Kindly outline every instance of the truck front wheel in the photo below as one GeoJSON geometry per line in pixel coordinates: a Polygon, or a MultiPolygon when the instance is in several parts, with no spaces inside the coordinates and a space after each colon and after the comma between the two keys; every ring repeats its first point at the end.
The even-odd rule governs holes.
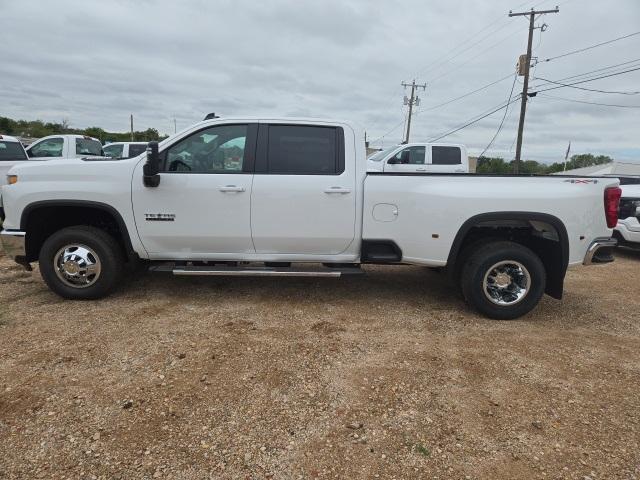
{"type": "Polygon", "coordinates": [[[75,226],[62,229],[52,235],[44,242],[39,255],[40,272],[45,282],[52,291],[67,299],[94,299],[101,298],[109,294],[117,285],[122,275],[124,262],[120,247],[113,237],[103,230],[88,226],[75,226]]]}
{"type": "Polygon", "coordinates": [[[496,241],[484,245],[471,253],[462,269],[461,286],[466,301],[483,314],[491,318],[505,320],[514,319],[526,314],[536,306],[544,293],[546,281],[546,274],[543,263],[535,253],[526,247],[516,243],[507,241],[496,241]]]}

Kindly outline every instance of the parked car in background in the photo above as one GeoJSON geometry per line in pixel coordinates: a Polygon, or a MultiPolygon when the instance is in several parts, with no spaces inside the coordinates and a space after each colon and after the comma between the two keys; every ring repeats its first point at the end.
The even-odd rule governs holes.
{"type": "Polygon", "coordinates": [[[121,159],[132,158],[137,156],[146,151],[147,146],[147,142],[114,142],[103,146],[103,149],[105,156],[121,159]]]}
{"type": "Polygon", "coordinates": [[[27,147],[26,151],[30,160],[47,160],[67,158],[103,157],[104,155],[101,142],[95,138],[87,136],[71,134],[53,135],[41,138],[27,147]]]}
{"type": "Polygon", "coordinates": [[[488,317],[504,319],[516,318],[532,310],[545,293],[561,299],[567,266],[614,261],[610,251],[617,242],[610,238],[618,218],[619,179],[542,176],[496,176],[368,171],[362,132],[346,121],[272,118],[214,118],[197,124],[159,143],[150,141],[147,155],[124,160],[65,159],[59,162],[28,162],[9,171],[16,181],[2,187],[7,215],[0,238],[8,255],[23,266],[37,261],[46,284],[56,293],[71,300],[103,298],[121,283],[125,264],[145,260],[151,270],[183,275],[313,276],[328,277],[362,273],[361,264],[403,264],[445,268],[471,305],[488,317]]]}
{"type": "Polygon", "coordinates": [[[411,143],[398,145],[369,156],[367,160],[367,172],[414,173],[469,173],[469,163],[466,146],[458,144],[444,144],[411,143]]]}
{"type": "MultiPolygon", "coordinates": [[[[15,137],[4,135],[0,135],[0,186],[7,183],[7,173],[11,167],[19,163],[27,160],[27,154],[21,142],[15,137]]],[[[4,218],[4,213],[1,192],[0,190],[0,223],[4,218]]]]}
{"type": "Polygon", "coordinates": [[[620,246],[632,248],[640,250],[640,178],[620,178],[622,193],[620,202],[618,223],[614,231],[614,235],[618,240],[620,246]]]}

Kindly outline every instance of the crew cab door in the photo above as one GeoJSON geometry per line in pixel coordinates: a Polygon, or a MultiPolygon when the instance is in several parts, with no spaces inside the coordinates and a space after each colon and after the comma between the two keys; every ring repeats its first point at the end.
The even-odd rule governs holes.
{"type": "Polygon", "coordinates": [[[251,203],[251,229],[256,252],[264,254],[333,255],[343,253],[354,240],[356,215],[356,167],[351,147],[349,160],[345,162],[345,134],[343,128],[336,126],[279,124],[260,124],[257,156],[251,203]]]}
{"type": "Polygon", "coordinates": [[[257,128],[256,124],[223,124],[202,128],[163,148],[160,154],[163,160],[159,186],[155,188],[144,187],[142,180],[143,161],[138,164],[133,179],[133,205],[136,224],[141,241],[152,259],[195,259],[224,258],[225,254],[254,253],[250,227],[250,206],[257,128]]]}
{"type": "Polygon", "coordinates": [[[384,166],[384,172],[418,173],[427,171],[426,146],[410,146],[401,150],[386,160],[384,166]]]}

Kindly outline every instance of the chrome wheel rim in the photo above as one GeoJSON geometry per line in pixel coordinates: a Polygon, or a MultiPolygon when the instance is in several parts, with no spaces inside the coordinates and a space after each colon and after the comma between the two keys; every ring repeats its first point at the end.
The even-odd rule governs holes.
{"type": "Polygon", "coordinates": [[[95,251],[85,245],[79,244],[71,244],[60,249],[56,254],[53,261],[56,274],[61,281],[67,286],[74,288],[86,288],[92,286],[99,279],[101,272],[101,263],[99,258],[95,251]]]}
{"type": "Polygon", "coordinates": [[[524,265],[519,262],[509,260],[496,263],[488,269],[484,277],[483,284],[483,290],[488,300],[497,305],[504,306],[508,306],[516,304],[524,299],[530,290],[531,284],[531,277],[529,272],[524,265]]]}

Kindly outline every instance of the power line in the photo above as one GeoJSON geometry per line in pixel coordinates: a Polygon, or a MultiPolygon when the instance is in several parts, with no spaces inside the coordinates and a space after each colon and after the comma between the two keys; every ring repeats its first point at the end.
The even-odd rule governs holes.
{"type": "MultiPolygon", "coordinates": [[[[635,71],[640,70],[640,67],[634,68],[615,73],[613,73],[575,82],[566,84],[566,86],[570,86],[584,83],[594,81],[599,79],[606,78],[623,74],[628,73],[635,71]]],[[[558,86],[552,87],[536,91],[539,93],[560,88],[565,88],[565,84],[558,86]]]]}
{"type": "Polygon", "coordinates": [[[519,97],[517,97],[509,103],[504,103],[497,107],[483,114],[479,117],[469,121],[462,125],[454,129],[439,136],[429,140],[429,142],[434,142],[446,137],[476,123],[481,120],[501,110],[514,102],[518,101],[519,97]]]}
{"type": "Polygon", "coordinates": [[[535,79],[542,80],[552,84],[560,85],[566,87],[588,91],[611,94],[634,95],[640,94],[640,91],[629,92],[615,91],[609,91],[596,89],[592,89],[584,87],[579,87],[571,84],[567,84],[556,81],[550,80],[540,77],[535,77],[535,79]]]}
{"type": "Polygon", "coordinates": [[[504,114],[497,130],[490,142],[482,152],[478,158],[478,159],[482,158],[482,157],[495,141],[502,129],[506,118],[509,111],[509,105],[510,105],[517,78],[517,73],[515,73],[510,93],[508,98],[507,103],[504,114]]]}
{"type": "Polygon", "coordinates": [[[589,50],[621,40],[640,34],[640,31],[639,31],[623,36],[607,41],[600,43],[587,47],[562,54],[557,56],[547,58],[541,61],[543,62],[548,62],[556,59],[583,52],[589,50]]]}
{"type": "Polygon", "coordinates": [[[376,143],[397,129],[397,128],[405,123],[405,118],[403,115],[403,119],[397,124],[384,134],[375,139],[371,141],[370,140],[370,144],[376,143]]]}
{"type": "Polygon", "coordinates": [[[484,55],[488,51],[492,49],[501,44],[516,34],[521,32],[524,29],[518,28],[504,37],[484,49],[477,54],[468,58],[461,63],[446,71],[437,76],[429,78],[427,82],[432,83],[443,78],[480,57],[484,55]]]}
{"type": "Polygon", "coordinates": [[[539,97],[546,98],[576,103],[578,103],[610,107],[640,109],[640,104],[639,106],[631,105],[609,104],[596,102],[585,101],[581,100],[564,98],[550,95],[546,94],[540,94],[539,97]]]}
{"type": "MultiPolygon", "coordinates": [[[[640,61],[640,57],[635,59],[624,62],[600,68],[587,72],[566,77],[560,79],[557,81],[564,81],[578,78],[583,77],[599,72],[612,69],[626,65],[632,64],[640,61]]],[[[544,85],[539,86],[545,86],[544,85]]],[[[614,72],[609,72],[612,73],[614,72]]]]}
{"type": "Polygon", "coordinates": [[[454,102],[461,99],[469,96],[473,94],[477,93],[501,82],[512,76],[512,74],[508,75],[472,91],[455,98],[449,100],[442,103],[426,109],[422,110],[424,112],[431,111],[454,102]]]}

